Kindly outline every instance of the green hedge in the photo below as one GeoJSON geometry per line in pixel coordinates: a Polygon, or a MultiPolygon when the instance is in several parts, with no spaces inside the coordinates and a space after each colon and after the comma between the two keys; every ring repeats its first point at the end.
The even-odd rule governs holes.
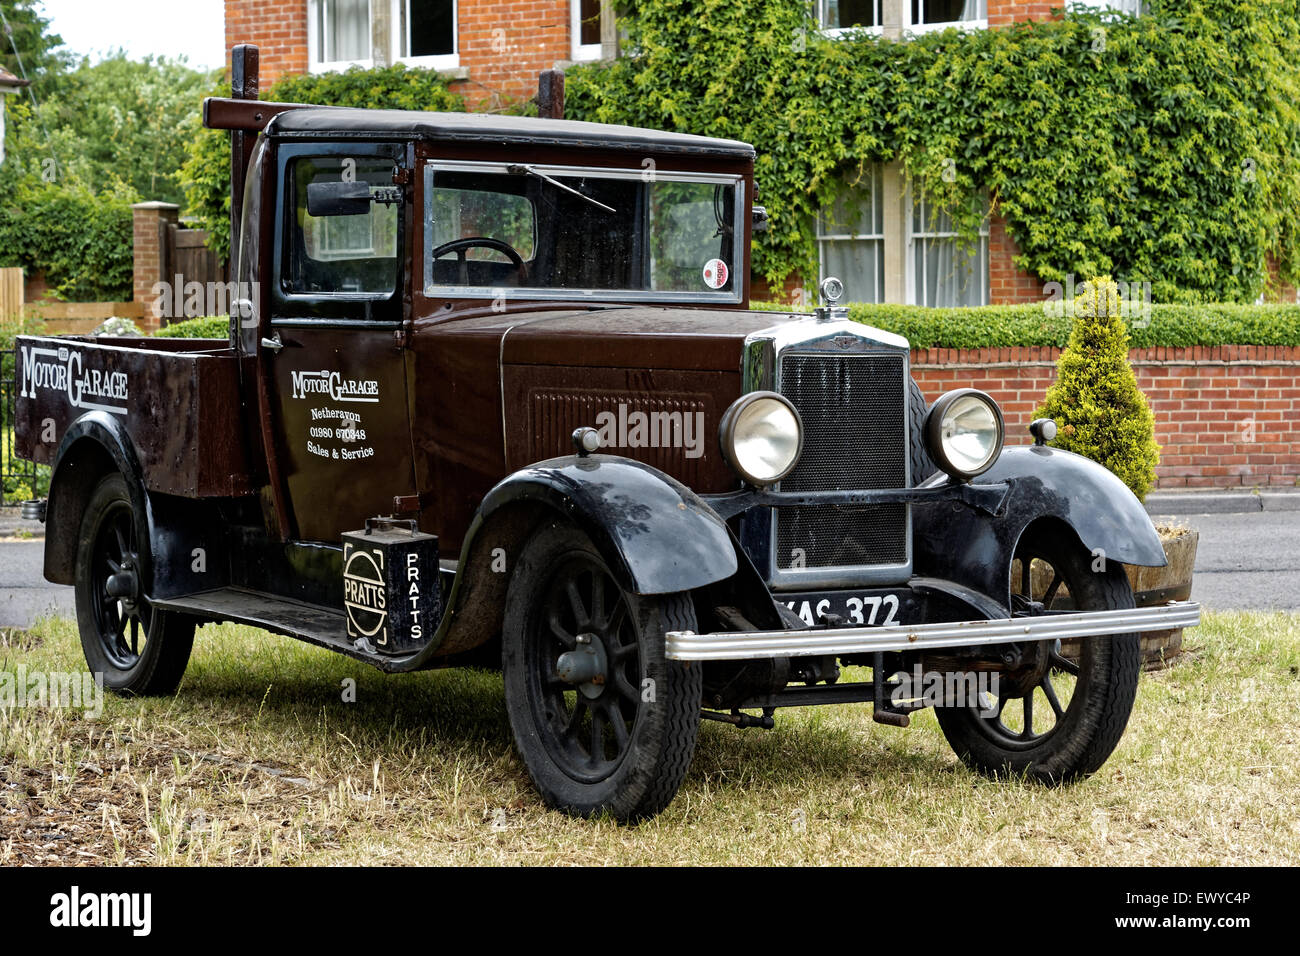
{"type": "MultiPolygon", "coordinates": [[[[977,348],[1047,346],[1064,348],[1069,338],[1072,323],[1071,316],[1047,314],[1042,304],[964,308],[931,308],[897,305],[851,304],[848,311],[853,320],[906,337],[917,348],[977,348]]],[[[1128,319],[1132,348],[1240,345],[1300,346],[1300,305],[1248,305],[1226,304],[1184,305],[1152,304],[1149,317],[1128,319]]],[[[753,303],[755,310],[791,312],[790,306],[770,303],[753,303]]]]}
{"type": "Polygon", "coordinates": [[[158,337],[229,340],[229,318],[225,316],[210,316],[175,322],[161,328],[152,335],[158,337]]]}
{"type": "MultiPolygon", "coordinates": [[[[850,304],[849,311],[852,320],[906,337],[914,348],[979,348],[1044,346],[1064,348],[1069,338],[1073,319],[1066,315],[1048,315],[1041,304],[947,309],[897,305],[850,304]]],[[[1300,305],[1249,305],[1221,304],[1201,305],[1154,304],[1147,323],[1140,318],[1128,321],[1132,348],[1240,345],[1300,346],[1300,305]]],[[[164,337],[228,339],[228,317],[214,316],[173,323],[153,334],[164,337]]],[[[800,311],[781,304],[757,302],[752,305],[754,310],[780,312],[800,311]]]]}

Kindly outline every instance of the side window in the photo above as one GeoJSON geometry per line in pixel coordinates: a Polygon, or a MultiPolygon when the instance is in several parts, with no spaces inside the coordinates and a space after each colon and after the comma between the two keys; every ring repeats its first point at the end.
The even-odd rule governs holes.
{"type": "Polygon", "coordinates": [[[397,278],[398,221],[400,205],[392,200],[393,160],[380,157],[330,157],[313,156],[296,159],[288,166],[286,239],[282,280],[285,292],[298,294],[331,293],[389,295],[395,290],[397,278]],[[358,202],[345,209],[330,210],[338,214],[312,215],[309,211],[309,188],[324,183],[355,183],[369,189],[371,200],[358,202]]]}

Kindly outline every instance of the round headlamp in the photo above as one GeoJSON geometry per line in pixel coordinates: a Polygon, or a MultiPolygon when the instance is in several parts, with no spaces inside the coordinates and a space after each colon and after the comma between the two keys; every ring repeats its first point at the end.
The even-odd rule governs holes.
{"type": "Polygon", "coordinates": [[[957,389],[941,396],[930,409],[924,423],[925,444],[932,459],[939,468],[957,480],[967,480],[981,474],[993,465],[1002,450],[1004,438],[1004,421],[1000,408],[989,395],[974,389],[957,389]]]}
{"type": "Polygon", "coordinates": [[[731,404],[722,417],[719,434],[721,448],[726,459],[745,482],[759,487],[774,484],[790,473],[798,461],[803,441],[803,426],[797,410],[783,395],[769,391],[758,391],[744,395],[731,404]]]}

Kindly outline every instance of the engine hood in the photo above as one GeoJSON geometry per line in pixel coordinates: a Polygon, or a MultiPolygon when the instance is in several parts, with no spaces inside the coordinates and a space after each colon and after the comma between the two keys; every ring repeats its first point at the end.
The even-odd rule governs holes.
{"type": "Polygon", "coordinates": [[[576,367],[737,371],[746,338],[754,332],[800,321],[805,317],[783,313],[739,311],[631,307],[574,311],[533,313],[501,322],[503,338],[501,357],[503,365],[546,365],[576,367]]]}

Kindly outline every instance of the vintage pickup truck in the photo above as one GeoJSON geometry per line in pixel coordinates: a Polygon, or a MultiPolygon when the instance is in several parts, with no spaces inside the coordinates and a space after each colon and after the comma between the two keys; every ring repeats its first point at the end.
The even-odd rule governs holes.
{"type": "Polygon", "coordinates": [[[749,245],[755,224],[753,147],[740,142],[556,119],[305,107],[256,100],[256,50],[235,49],[234,96],[205,103],[205,124],[232,131],[234,272],[228,341],[25,336],[18,341],[17,450],[53,468],[49,496],[28,508],[48,522],[44,566],[47,579],[72,585],[88,665],[122,693],[169,693],[179,685],[199,622],[238,621],[320,645],[393,673],[496,661],[520,757],[546,802],[567,812],[637,820],[665,808],[686,776],[702,718],[768,728],[777,707],[871,701],[876,721],[905,727],[913,710],[934,704],[945,736],[971,768],[1063,782],[1097,770],[1120,740],[1139,681],[1139,633],[1197,623],[1196,604],[1136,607],[1123,565],[1163,565],[1164,553],[1145,511],[1122,483],[1097,464],[1050,447],[1052,422],[1033,423],[1034,445],[1004,448],[1004,415],[987,394],[960,388],[927,405],[910,375],[907,341],[848,320],[831,279],[816,315],[749,310],[749,245]],[[840,680],[842,665],[870,668],[871,679],[840,680]]]}

